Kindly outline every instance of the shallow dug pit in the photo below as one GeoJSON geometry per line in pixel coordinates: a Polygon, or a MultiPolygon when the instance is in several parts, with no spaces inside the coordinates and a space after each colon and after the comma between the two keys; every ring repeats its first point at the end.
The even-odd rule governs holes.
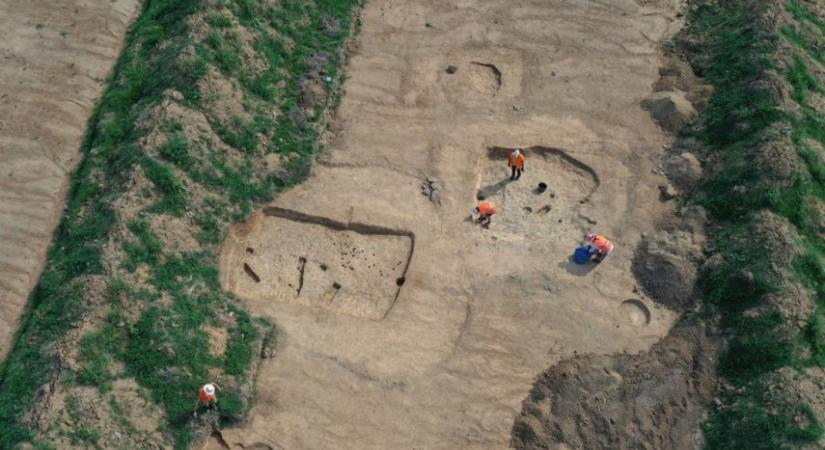
{"type": "Polygon", "coordinates": [[[498,93],[502,85],[502,73],[495,64],[476,61],[471,61],[467,68],[467,78],[470,85],[475,90],[483,95],[494,96],[498,93]]]}
{"type": "Polygon", "coordinates": [[[346,224],[285,209],[269,207],[246,223],[232,230],[223,249],[221,258],[222,280],[225,287],[247,301],[292,303],[375,320],[382,320],[391,309],[405,281],[406,272],[414,246],[414,236],[409,232],[362,224],[346,224]]]}
{"type": "Polygon", "coordinates": [[[636,299],[625,300],[621,305],[621,312],[624,319],[627,322],[631,325],[638,327],[642,327],[648,325],[651,319],[651,315],[649,310],[645,304],[641,301],[636,299]]]}
{"type": "Polygon", "coordinates": [[[519,180],[510,181],[511,170],[507,166],[508,157],[514,148],[490,147],[479,163],[479,187],[477,193],[477,200],[487,199],[496,202],[498,210],[491,227],[536,239],[563,240],[576,239],[582,232],[594,224],[588,198],[599,188],[599,177],[591,167],[561,149],[538,146],[520,149],[525,156],[525,170],[519,180]]]}

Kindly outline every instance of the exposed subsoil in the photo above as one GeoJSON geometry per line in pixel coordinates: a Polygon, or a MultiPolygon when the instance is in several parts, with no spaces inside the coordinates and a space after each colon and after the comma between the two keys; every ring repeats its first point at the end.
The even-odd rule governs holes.
{"type": "MultiPolygon", "coordinates": [[[[279,197],[273,206],[323,220],[307,223],[263,214],[237,227],[223,248],[223,286],[236,292],[253,314],[270,317],[280,329],[276,358],[261,362],[256,405],[243,428],[221,430],[221,441],[231,448],[502,448],[510,445],[513,423],[539,372],[577,354],[603,355],[646,352],[669,332],[678,313],[650,299],[637,286],[630,264],[644,233],[652,233],[662,218],[673,214],[673,202],[660,202],[660,186],[667,183],[656,167],[669,138],[640,105],[659,79],[660,45],[680,27],[676,2],[511,2],[375,0],[364,6],[363,28],[352,49],[345,94],[331,139],[331,151],[320,158],[309,180],[279,197]],[[589,228],[614,239],[617,248],[601,266],[575,266],[568,258],[589,228]],[[481,229],[467,220],[481,190],[502,205],[489,229],[481,229]],[[527,149],[526,173],[511,183],[502,153],[516,147],[527,149]],[[367,236],[352,229],[353,224],[414,234],[414,247],[397,237],[367,236]],[[350,290],[343,305],[323,297],[331,282],[350,290]],[[412,254],[400,287],[395,282],[407,251],[412,254]],[[298,293],[302,273],[316,293],[298,293]],[[256,287],[279,278],[288,282],[265,290],[256,287]],[[342,255],[353,269],[334,267],[342,255]],[[539,181],[548,184],[546,192],[534,192],[539,181]],[[385,301],[395,291],[397,296],[388,310],[385,301]],[[439,202],[432,201],[432,187],[438,187],[439,202]],[[260,278],[248,276],[244,263],[260,278]]],[[[648,356],[667,367],[668,343],[648,356]]],[[[683,369],[691,360],[689,342],[684,354],[673,355],[683,369]]],[[[613,371],[634,380],[634,373],[619,366],[613,371]]],[[[696,393],[685,391],[688,403],[696,393]]],[[[621,358],[605,364],[624,364],[621,358]]]]}
{"type": "Polygon", "coordinates": [[[138,0],[98,0],[84,2],[36,0],[28,2],[0,2],[0,335],[0,360],[7,354],[17,327],[18,319],[41,272],[53,232],[61,217],[70,174],[80,159],[80,148],[87,122],[98,99],[106,85],[107,77],[120,52],[127,27],[139,10],[138,0]]]}

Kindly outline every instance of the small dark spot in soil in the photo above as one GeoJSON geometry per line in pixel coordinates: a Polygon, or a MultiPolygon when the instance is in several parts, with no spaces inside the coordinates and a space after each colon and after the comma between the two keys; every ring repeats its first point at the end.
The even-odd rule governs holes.
{"type": "Polygon", "coordinates": [[[342,285],[337,282],[334,282],[332,286],[335,290],[340,290],[342,287],[342,285]]]}
{"type": "Polygon", "coordinates": [[[453,65],[449,65],[446,69],[446,72],[449,74],[454,74],[458,69],[457,67],[453,65]]]}
{"type": "Polygon", "coordinates": [[[252,254],[254,253],[254,249],[250,247],[246,247],[246,251],[248,254],[252,254]]]}
{"type": "Polygon", "coordinates": [[[528,213],[532,213],[533,211],[533,209],[531,207],[527,206],[526,205],[523,209],[524,211],[528,213]]]}
{"type": "Polygon", "coordinates": [[[328,269],[327,265],[323,264],[320,264],[320,269],[323,271],[329,270],[328,269]]]}
{"type": "Polygon", "coordinates": [[[560,219],[559,218],[558,223],[562,223],[562,219],[560,219]]]}
{"type": "Polygon", "coordinates": [[[406,280],[405,281],[405,277],[398,277],[396,281],[397,286],[399,287],[403,286],[406,280]]]}

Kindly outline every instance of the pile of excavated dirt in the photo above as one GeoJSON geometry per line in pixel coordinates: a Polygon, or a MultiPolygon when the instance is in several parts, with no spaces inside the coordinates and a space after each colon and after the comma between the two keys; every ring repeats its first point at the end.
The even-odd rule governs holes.
{"type": "Polygon", "coordinates": [[[636,355],[625,354],[596,356],[590,355],[564,360],[541,375],[524,403],[521,415],[516,419],[513,429],[513,447],[520,449],[662,449],[685,450],[702,448],[703,439],[700,430],[705,405],[711,400],[715,381],[715,362],[713,358],[717,351],[718,339],[709,335],[704,327],[680,323],[668,336],[649,351],[636,355]]]}
{"type": "Polygon", "coordinates": [[[648,350],[668,333],[678,314],[648,298],[638,288],[630,265],[643,233],[653,233],[656,222],[673,212],[673,202],[661,202],[659,186],[667,182],[656,167],[668,138],[641,105],[659,78],[659,45],[680,27],[676,1],[553,2],[376,0],[366,5],[348,71],[349,76],[329,147],[305,183],[281,195],[273,206],[289,213],[287,218],[261,215],[235,228],[223,246],[222,285],[236,293],[252,313],[272,319],[279,329],[277,357],[261,362],[256,403],[248,422],[236,429],[226,429],[209,445],[248,448],[445,448],[502,448],[510,444],[514,420],[538,373],[576,354],[633,354],[648,350]],[[615,252],[600,266],[576,266],[569,257],[589,228],[606,235],[617,243],[615,252]],[[472,224],[467,218],[480,193],[501,205],[488,230],[472,224]],[[509,183],[505,155],[513,147],[527,150],[526,171],[520,180],[509,183]],[[413,247],[398,238],[363,234],[363,226],[415,237],[413,247]],[[412,251],[402,286],[390,286],[400,274],[392,265],[412,251]],[[440,202],[431,201],[429,190],[437,179],[440,202]],[[539,181],[549,185],[544,193],[533,192],[539,181]],[[337,282],[341,286],[339,295],[327,290],[337,282]],[[305,292],[296,292],[303,271],[305,292]],[[397,298],[385,309],[394,288],[397,298]]]}
{"type": "Polygon", "coordinates": [[[0,243],[0,360],[8,352],[21,314],[41,272],[54,230],[61,218],[70,175],[80,159],[80,149],[88,118],[104,88],[111,69],[119,54],[128,25],[139,11],[138,0],[94,1],[81,4],[36,0],[13,5],[5,3],[0,10],[0,142],[0,243]]]}

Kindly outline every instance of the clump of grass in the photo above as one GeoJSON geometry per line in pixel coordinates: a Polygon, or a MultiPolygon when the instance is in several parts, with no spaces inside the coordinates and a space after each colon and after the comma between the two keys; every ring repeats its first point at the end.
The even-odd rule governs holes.
{"type": "Polygon", "coordinates": [[[189,153],[189,144],[186,138],[179,132],[175,132],[169,136],[167,140],[159,149],[160,155],[166,160],[171,162],[181,169],[187,171],[193,164],[193,159],[189,153]]]}

